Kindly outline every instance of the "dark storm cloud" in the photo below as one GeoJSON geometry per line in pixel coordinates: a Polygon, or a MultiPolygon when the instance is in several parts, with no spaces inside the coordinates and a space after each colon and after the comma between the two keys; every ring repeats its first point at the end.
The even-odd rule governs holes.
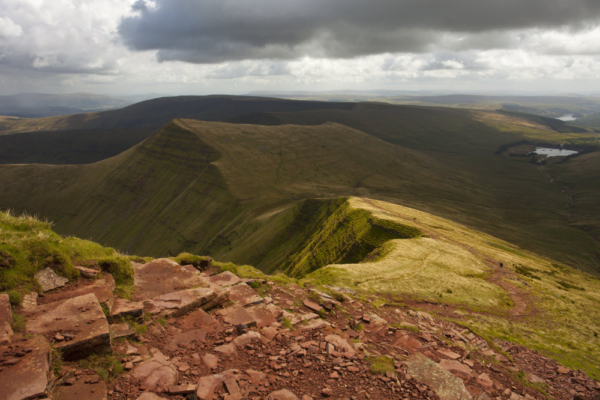
{"type": "Polygon", "coordinates": [[[136,15],[122,19],[118,31],[126,45],[132,50],[158,50],[159,61],[176,60],[199,63],[210,63],[248,59],[292,59],[304,56],[345,58],[389,52],[424,52],[436,47],[460,50],[510,47],[515,44],[498,34],[506,31],[533,28],[548,29],[567,28],[575,30],[597,25],[600,14],[600,0],[333,0],[157,0],[151,4],[140,0],[133,7],[136,15]],[[466,40],[455,43],[445,43],[447,33],[465,34],[466,40]]]}

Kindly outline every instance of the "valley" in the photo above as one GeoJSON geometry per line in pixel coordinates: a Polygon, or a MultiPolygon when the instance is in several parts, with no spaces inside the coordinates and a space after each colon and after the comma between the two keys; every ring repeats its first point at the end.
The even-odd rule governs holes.
{"type": "MultiPolygon", "coordinates": [[[[378,375],[372,357],[388,357],[401,367],[424,359],[447,370],[445,379],[461,378],[455,382],[462,397],[510,393],[515,398],[568,398],[559,374],[547,373],[550,359],[553,371],[577,371],[577,381],[588,386],[568,386],[573,393],[592,393],[600,376],[598,152],[593,150],[592,132],[545,124],[544,119],[478,110],[374,104],[311,103],[249,98],[158,99],[132,108],[31,120],[4,118],[1,138],[9,147],[0,166],[0,208],[52,221],[52,225],[27,216],[4,214],[0,222],[0,290],[13,296],[17,321],[25,319],[28,332],[38,323],[37,311],[88,300],[87,290],[100,290],[107,277],[95,281],[78,275],[100,274],[113,277],[114,302],[104,307],[111,329],[137,330],[140,340],[153,346],[152,354],[167,354],[185,371],[174,381],[187,384],[158,390],[224,391],[219,385],[206,389],[210,370],[163,344],[160,337],[175,341],[197,333],[187,313],[197,305],[208,312],[202,319],[226,327],[195,343],[202,352],[221,351],[224,338],[234,343],[232,349],[244,352],[244,361],[219,359],[223,369],[241,365],[264,369],[254,356],[255,347],[235,347],[244,335],[288,337],[305,332],[318,340],[324,329],[340,337],[357,338],[364,358],[351,358],[350,371],[378,375]],[[31,312],[19,297],[40,291],[38,273],[44,268],[57,272],[66,289],[50,290],[31,312]],[[529,155],[536,145],[557,146],[559,143],[582,150],[570,158],[529,155]],[[116,305],[134,310],[145,309],[145,317],[121,318],[116,326],[116,305]],[[235,334],[236,318],[251,318],[248,333],[235,334]],[[457,345],[453,333],[442,339],[441,332],[461,332],[471,338],[457,345]],[[476,368],[478,379],[460,373],[463,364],[476,368]],[[323,309],[334,297],[353,305],[348,309],[346,303],[323,309]],[[462,361],[451,367],[444,355],[456,355],[462,361]],[[494,366],[478,354],[498,354],[494,366]],[[496,386],[486,386],[481,376],[493,376],[496,386]],[[206,375],[199,380],[184,372],[189,370],[206,375]],[[278,293],[277,304],[271,301],[268,293],[278,293]],[[32,143],[32,153],[19,151],[32,143]],[[154,112],[148,121],[140,116],[154,112]]],[[[121,363],[98,348],[78,362],[66,352],[65,363],[89,374],[105,375],[99,393],[136,395],[148,387],[124,384],[122,379],[144,379],[134,362],[153,363],[155,359],[123,357],[121,363]],[[105,372],[102,362],[133,371],[121,378],[121,372],[105,372]]],[[[438,384],[418,377],[413,397],[448,398],[438,384]]],[[[114,355],[127,347],[146,348],[129,339],[108,341],[114,355]]],[[[319,368],[312,370],[308,361],[301,368],[316,379],[324,379],[319,368],[327,366],[330,358],[317,358],[319,368]]],[[[394,384],[367,385],[376,397],[396,393],[394,384]]],[[[274,386],[319,394],[296,380],[274,386]]],[[[321,394],[347,390],[330,379],[321,394]]],[[[271,363],[265,373],[283,374],[271,363]]],[[[60,397],[70,387],[61,380],[60,397]]],[[[393,367],[393,376],[407,372],[393,367]]]]}

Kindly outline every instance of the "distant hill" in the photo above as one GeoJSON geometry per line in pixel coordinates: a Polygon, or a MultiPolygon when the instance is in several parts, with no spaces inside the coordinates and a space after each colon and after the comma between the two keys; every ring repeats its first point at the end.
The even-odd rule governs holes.
{"type": "Polygon", "coordinates": [[[226,121],[249,113],[260,112],[291,112],[324,109],[351,109],[355,105],[347,103],[305,102],[254,97],[216,96],[183,96],[148,100],[120,109],[106,111],[36,119],[23,119],[7,117],[0,117],[0,164],[21,163],[84,164],[91,163],[114,156],[144,140],[159,128],[175,118],[190,118],[213,121],[226,121]]]}
{"type": "Polygon", "coordinates": [[[0,96],[0,115],[13,116],[25,118],[37,118],[60,115],[64,115],[123,107],[134,102],[128,99],[87,93],[59,94],[27,93],[21,94],[0,96]]]}
{"type": "Polygon", "coordinates": [[[222,121],[252,112],[286,112],[307,111],[321,109],[351,109],[355,104],[343,103],[313,102],[300,102],[288,100],[254,97],[216,96],[183,96],[154,99],[141,102],[120,109],[76,115],[51,117],[33,121],[27,120],[10,119],[0,120],[0,134],[45,130],[94,129],[108,129],[159,128],[175,118],[188,118],[212,121],[222,121]]]}

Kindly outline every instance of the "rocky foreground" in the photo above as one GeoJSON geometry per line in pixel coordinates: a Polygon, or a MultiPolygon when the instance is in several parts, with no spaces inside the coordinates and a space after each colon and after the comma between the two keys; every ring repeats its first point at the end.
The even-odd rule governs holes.
{"type": "Polygon", "coordinates": [[[114,281],[110,275],[81,267],[82,278],[69,284],[47,269],[38,278],[45,293],[39,297],[34,293],[26,296],[19,312],[25,319],[24,329],[18,332],[10,330],[12,313],[7,295],[0,295],[0,400],[50,398],[58,400],[152,399],[266,399],[281,400],[330,398],[335,399],[569,399],[600,399],[600,384],[579,371],[573,371],[544,356],[512,343],[497,341],[490,343],[462,327],[404,307],[374,307],[370,300],[344,288],[326,287],[327,293],[315,289],[239,277],[209,266],[199,270],[190,265],[181,266],[168,259],[159,259],[146,264],[135,264],[135,289],[132,301],[116,298],[114,281]]]}

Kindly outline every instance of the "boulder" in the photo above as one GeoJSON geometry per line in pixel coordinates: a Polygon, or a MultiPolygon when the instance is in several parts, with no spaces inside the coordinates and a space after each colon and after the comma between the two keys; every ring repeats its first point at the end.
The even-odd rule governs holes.
{"type": "Polygon", "coordinates": [[[247,312],[247,310],[240,306],[233,306],[218,311],[218,314],[222,316],[223,320],[227,323],[233,325],[240,325],[255,326],[257,321],[247,312]]]}
{"type": "Polygon", "coordinates": [[[491,379],[487,373],[482,373],[477,377],[476,381],[482,386],[487,389],[489,389],[493,387],[494,383],[491,379]]]}
{"type": "Polygon", "coordinates": [[[115,324],[109,325],[110,333],[112,339],[127,338],[134,338],[138,335],[129,327],[129,325],[125,323],[115,324]]]}
{"type": "Polygon", "coordinates": [[[353,347],[343,338],[337,335],[331,335],[325,336],[325,341],[330,344],[334,345],[338,352],[342,353],[348,358],[353,357],[356,353],[353,347]]]}
{"type": "Polygon", "coordinates": [[[52,302],[63,301],[72,298],[92,294],[96,295],[99,302],[106,310],[111,310],[115,300],[114,291],[116,287],[114,279],[109,273],[104,273],[101,279],[96,280],[92,283],[88,285],[82,286],[69,290],[65,290],[61,292],[52,293],[52,302]]]}
{"type": "Polygon", "coordinates": [[[401,348],[407,351],[411,354],[418,350],[422,348],[421,342],[407,334],[402,334],[404,335],[399,336],[397,340],[395,341],[394,346],[401,348]]]}
{"type": "MultiPolygon", "coordinates": [[[[28,339],[26,342],[19,342],[20,349],[24,349],[25,355],[18,358],[19,362],[13,365],[5,367],[0,372],[0,397],[4,400],[18,400],[31,399],[41,397],[47,394],[47,389],[49,382],[48,378],[51,376],[50,367],[51,349],[49,343],[41,336],[36,336],[28,339]]],[[[10,350],[7,346],[0,348],[0,354],[10,354],[10,350]]],[[[12,350],[15,351],[15,346],[12,346],[12,350]]]]}
{"type": "Polygon", "coordinates": [[[230,300],[241,306],[253,305],[256,304],[263,303],[264,301],[258,294],[257,292],[245,283],[242,283],[229,288],[229,296],[230,300]]]}
{"type": "Polygon", "coordinates": [[[12,312],[8,294],[0,294],[0,345],[7,343],[10,343],[13,332],[11,327],[12,321],[12,312]]]}
{"type": "Polygon", "coordinates": [[[247,307],[246,310],[253,320],[255,320],[258,328],[262,328],[276,324],[278,320],[277,317],[282,315],[282,310],[278,307],[270,305],[261,304],[250,307],[247,307]]]}
{"type": "Polygon", "coordinates": [[[198,382],[198,387],[196,393],[197,397],[202,400],[211,400],[214,398],[214,394],[215,390],[221,386],[224,380],[223,375],[218,374],[214,375],[210,375],[206,376],[200,378],[198,382]]]}
{"type": "Polygon", "coordinates": [[[48,267],[40,271],[35,274],[35,278],[40,285],[43,292],[45,292],[64,286],[68,282],[68,278],[61,277],[54,272],[50,267],[48,267]]]}
{"type": "Polygon", "coordinates": [[[134,319],[140,319],[143,314],[143,302],[132,302],[124,299],[116,298],[111,309],[111,313],[108,318],[110,322],[116,322],[126,317],[134,319]]]}
{"type": "Polygon", "coordinates": [[[26,328],[28,333],[43,335],[51,339],[58,332],[64,336],[65,340],[57,341],[54,346],[61,350],[64,360],[74,360],[86,357],[94,353],[111,352],[109,326],[99,302],[95,294],[90,293],[85,295],[62,301],[39,306],[25,313],[26,317],[26,328]]]}
{"type": "Polygon", "coordinates": [[[239,278],[234,274],[228,271],[226,271],[219,274],[208,277],[209,284],[211,288],[219,288],[225,286],[231,286],[236,284],[240,282],[240,278],[239,278]]]}
{"type": "Polygon", "coordinates": [[[441,400],[470,400],[473,398],[466,389],[464,385],[463,380],[455,376],[438,364],[426,357],[421,353],[417,353],[409,358],[406,362],[407,367],[407,373],[414,377],[418,381],[432,388],[441,400]]]}
{"type": "Polygon", "coordinates": [[[165,317],[169,316],[174,317],[179,317],[199,308],[216,297],[215,291],[207,288],[200,288],[196,289],[189,289],[166,294],[144,301],[144,305],[153,315],[165,317]]]}
{"type": "Polygon", "coordinates": [[[152,391],[160,390],[161,391],[167,391],[171,387],[177,385],[179,375],[175,366],[171,364],[161,352],[156,349],[152,349],[153,357],[150,359],[139,364],[131,371],[130,375],[134,378],[140,380],[144,389],[152,391]]]}
{"type": "Polygon", "coordinates": [[[167,258],[157,259],[145,264],[134,264],[134,287],[135,285],[134,298],[135,301],[146,300],[162,296],[170,293],[198,287],[204,287],[208,286],[206,280],[201,276],[199,272],[192,272],[173,261],[167,258]]]}
{"type": "Polygon", "coordinates": [[[217,296],[207,303],[201,306],[202,310],[208,311],[216,307],[221,306],[231,305],[230,298],[230,293],[229,288],[220,288],[215,290],[217,296]]]}

